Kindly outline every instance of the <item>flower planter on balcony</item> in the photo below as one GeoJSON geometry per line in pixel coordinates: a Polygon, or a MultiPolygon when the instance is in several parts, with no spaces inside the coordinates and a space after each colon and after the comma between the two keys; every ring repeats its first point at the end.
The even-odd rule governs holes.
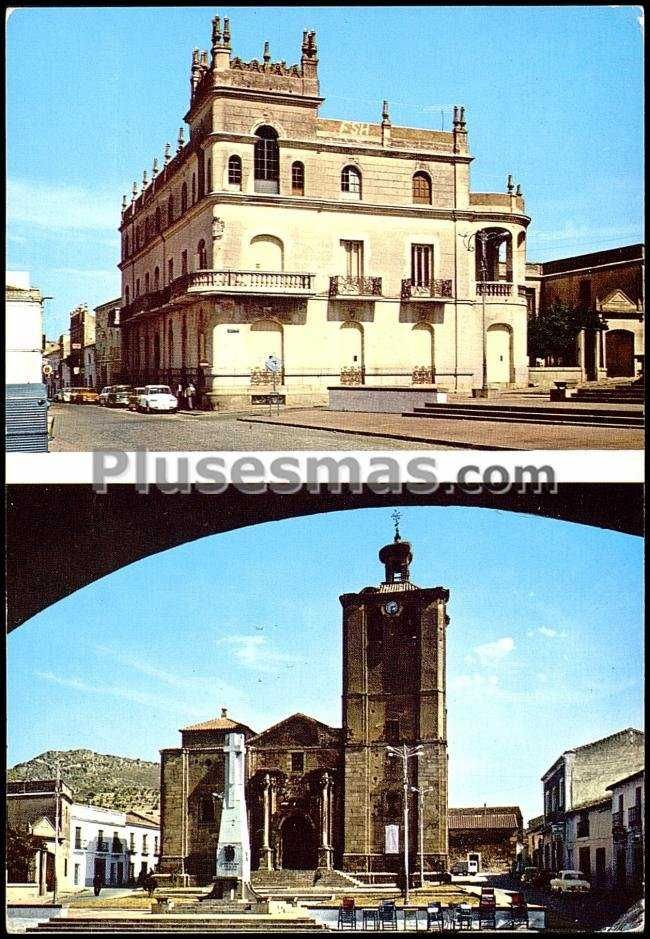
{"type": "Polygon", "coordinates": [[[339,298],[344,299],[372,299],[382,295],[382,277],[357,277],[331,276],[329,284],[329,296],[333,299],[339,298]]]}
{"type": "Polygon", "coordinates": [[[442,300],[451,299],[453,295],[452,286],[452,280],[443,279],[433,279],[427,284],[414,284],[411,279],[402,279],[401,296],[402,301],[413,301],[442,300]]]}

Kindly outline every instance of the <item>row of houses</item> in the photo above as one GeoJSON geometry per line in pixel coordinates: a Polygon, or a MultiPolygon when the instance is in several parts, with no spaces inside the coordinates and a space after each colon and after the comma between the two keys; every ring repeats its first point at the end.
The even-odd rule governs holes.
{"type": "Polygon", "coordinates": [[[123,886],[135,883],[141,875],[154,871],[159,858],[160,830],[159,817],[136,811],[122,811],[76,802],[70,787],[63,782],[52,779],[8,781],[7,786],[7,829],[15,843],[26,846],[7,851],[7,875],[9,892],[16,898],[44,895],[55,888],[62,893],[79,891],[92,885],[98,875],[105,886],[123,886]]]}
{"type": "Polygon", "coordinates": [[[60,389],[67,387],[81,387],[98,388],[118,382],[121,377],[122,365],[120,322],[120,298],[96,306],[91,312],[85,304],[81,304],[70,313],[70,325],[68,330],[60,335],[57,340],[45,340],[43,354],[44,378],[51,399],[60,389]]]}
{"type": "Polygon", "coordinates": [[[530,820],[526,832],[526,863],[552,872],[564,869],[580,870],[597,888],[614,888],[638,891],[644,881],[644,734],[637,729],[629,728],[604,738],[563,752],[542,777],[544,813],[530,820]]]}

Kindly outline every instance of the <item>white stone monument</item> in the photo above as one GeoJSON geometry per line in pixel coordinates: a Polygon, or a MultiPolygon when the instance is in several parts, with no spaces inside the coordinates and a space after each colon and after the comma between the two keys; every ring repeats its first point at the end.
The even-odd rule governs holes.
{"type": "Polygon", "coordinates": [[[245,796],[245,739],[242,733],[229,733],[226,738],[225,755],[225,783],[216,857],[216,879],[223,883],[225,889],[241,896],[250,880],[250,847],[245,796]]]}

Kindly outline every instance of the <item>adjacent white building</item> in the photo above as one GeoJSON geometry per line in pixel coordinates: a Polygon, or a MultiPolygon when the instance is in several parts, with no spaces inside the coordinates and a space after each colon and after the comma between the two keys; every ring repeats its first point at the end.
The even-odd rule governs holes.
{"type": "Polygon", "coordinates": [[[159,826],[154,820],[138,813],[118,811],[91,805],[75,804],[70,808],[70,856],[67,887],[80,890],[92,885],[95,875],[99,873],[105,885],[120,886],[135,882],[141,873],[147,873],[154,870],[158,861],[159,826]]]}
{"type": "Polygon", "coordinates": [[[39,290],[30,286],[30,276],[28,272],[7,272],[6,277],[6,385],[42,384],[43,320],[42,308],[43,296],[39,290]]]}
{"type": "Polygon", "coordinates": [[[567,811],[565,825],[565,837],[566,865],[568,869],[578,870],[582,872],[594,887],[607,888],[612,886],[613,874],[613,864],[611,798],[607,796],[575,807],[567,811]]]}
{"type": "Polygon", "coordinates": [[[611,835],[613,842],[613,876],[616,886],[624,889],[641,890],[644,878],[644,768],[619,780],[608,787],[611,792],[611,835]]]}

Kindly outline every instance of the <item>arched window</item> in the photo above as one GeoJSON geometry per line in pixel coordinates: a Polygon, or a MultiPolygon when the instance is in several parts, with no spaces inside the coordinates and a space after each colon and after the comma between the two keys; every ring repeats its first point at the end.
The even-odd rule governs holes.
{"type": "Polygon", "coordinates": [[[188,192],[187,183],[184,181],[182,185],[181,192],[181,213],[183,213],[187,210],[188,202],[188,192]]]}
{"type": "Polygon", "coordinates": [[[150,284],[150,277],[149,272],[145,272],[145,294],[149,294],[150,284]]]}
{"type": "Polygon", "coordinates": [[[346,166],[343,170],[341,176],[341,191],[346,194],[351,198],[361,199],[362,187],[362,179],[360,171],[355,166],[346,166]]]}
{"type": "Polygon", "coordinates": [[[423,172],[419,172],[413,175],[412,186],[412,199],[414,204],[421,204],[430,205],[431,201],[432,191],[431,180],[428,174],[423,172]]]}
{"type": "Polygon", "coordinates": [[[254,148],[254,187],[256,192],[269,193],[279,193],[279,149],[277,132],[271,127],[262,125],[256,132],[256,142],[254,148]]]}
{"type": "Polygon", "coordinates": [[[127,307],[130,303],[130,289],[128,285],[125,288],[125,304],[127,307]]]}
{"type": "Polygon", "coordinates": [[[240,156],[234,155],[228,159],[228,184],[241,188],[242,180],[242,162],[240,156]]]}
{"type": "Polygon", "coordinates": [[[304,163],[297,161],[292,164],[291,172],[292,190],[292,195],[304,196],[305,191],[305,176],[304,163]]]}
{"type": "Polygon", "coordinates": [[[207,253],[205,240],[201,239],[198,244],[197,248],[198,262],[198,270],[205,270],[207,267],[207,253]]]}
{"type": "Polygon", "coordinates": [[[158,266],[156,266],[154,272],[154,290],[158,292],[160,285],[160,270],[158,266]]]}
{"type": "Polygon", "coordinates": [[[196,174],[192,174],[192,184],[191,188],[192,192],[192,205],[195,204],[196,200],[196,174]]]}
{"type": "Polygon", "coordinates": [[[174,219],[174,200],[173,193],[170,193],[168,201],[168,224],[172,223],[174,219]]]}
{"type": "Polygon", "coordinates": [[[173,368],[173,329],[170,322],[168,333],[168,366],[170,369],[173,368]]]}
{"type": "Polygon", "coordinates": [[[128,258],[129,254],[129,238],[128,233],[125,233],[124,240],[123,254],[124,258],[128,258]]]}

